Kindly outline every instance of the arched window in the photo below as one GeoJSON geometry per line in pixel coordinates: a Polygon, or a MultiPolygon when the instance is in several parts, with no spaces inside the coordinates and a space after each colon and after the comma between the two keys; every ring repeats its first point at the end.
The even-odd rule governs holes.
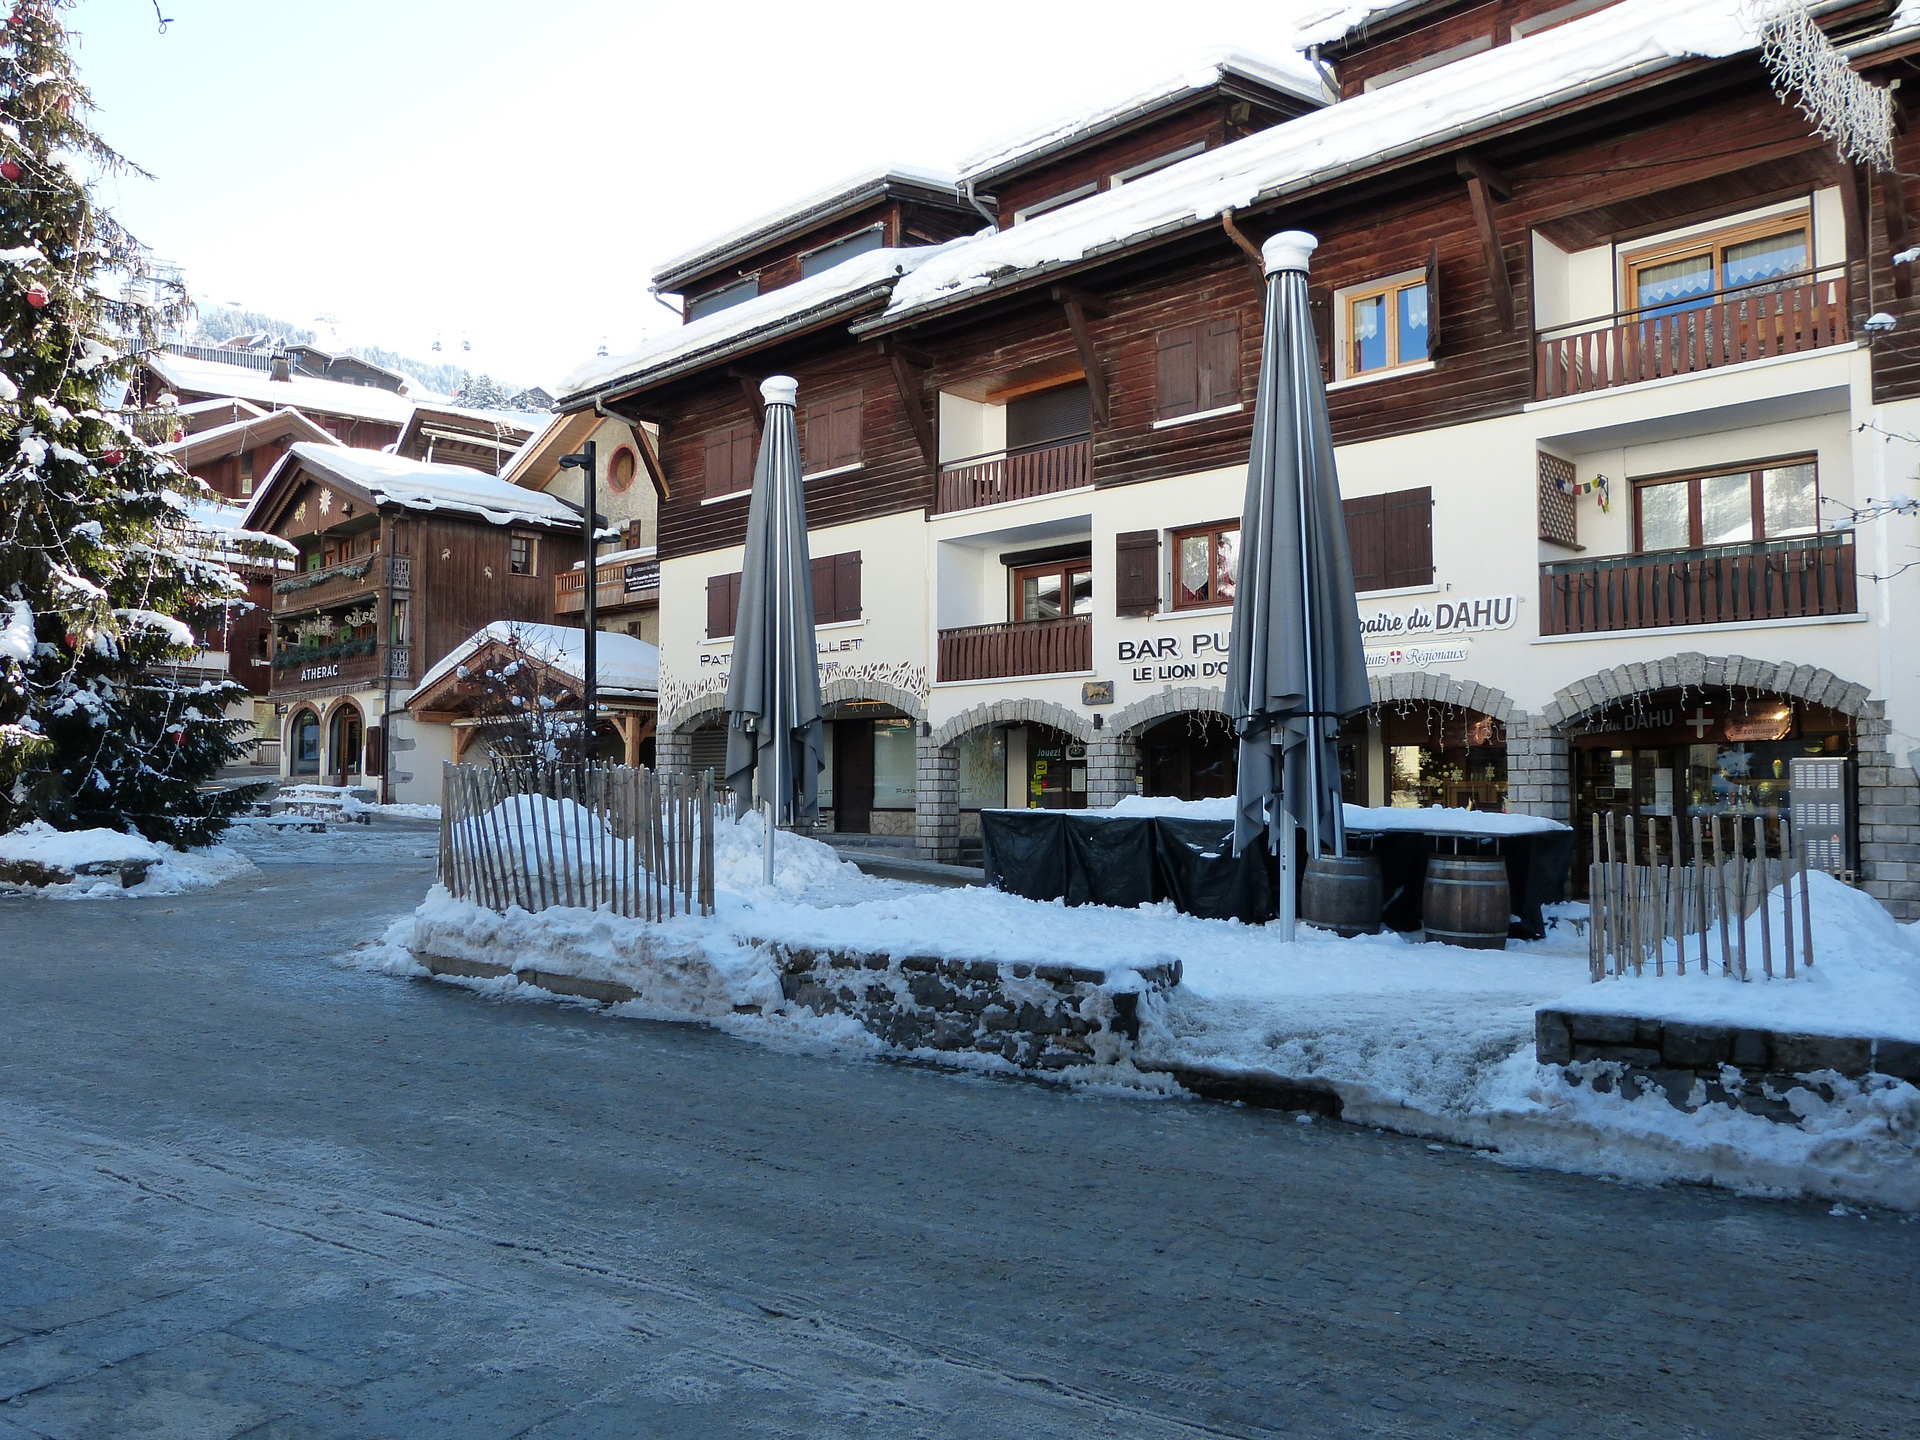
{"type": "Polygon", "coordinates": [[[626,492],[632,485],[637,475],[637,457],[632,447],[622,446],[613,453],[608,466],[607,477],[610,488],[617,493],[626,492]]]}
{"type": "Polygon", "coordinates": [[[289,730],[289,773],[293,775],[318,775],[320,768],[321,725],[318,715],[310,709],[301,709],[292,719],[289,730]]]}

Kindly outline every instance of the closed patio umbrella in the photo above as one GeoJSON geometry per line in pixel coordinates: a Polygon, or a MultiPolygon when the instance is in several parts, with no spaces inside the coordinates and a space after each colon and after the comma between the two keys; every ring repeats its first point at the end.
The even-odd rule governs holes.
{"type": "Polygon", "coordinates": [[[755,784],[766,815],[764,876],[772,884],[775,829],[817,816],[824,736],[814,624],[812,585],[795,411],[797,382],[778,375],[763,382],[764,422],[752,486],[731,669],[725,703],[728,720],[726,780],[744,805],[755,784]]]}
{"type": "Polygon", "coordinates": [[[1286,938],[1293,939],[1297,890],[1295,826],[1305,829],[1309,856],[1346,853],[1337,747],[1338,721],[1370,703],[1354,585],[1306,278],[1315,236],[1290,230],[1266,242],[1267,299],[1260,372],[1242,522],[1226,688],[1228,709],[1239,741],[1233,851],[1238,854],[1264,832],[1281,861],[1279,920],[1286,938]]]}

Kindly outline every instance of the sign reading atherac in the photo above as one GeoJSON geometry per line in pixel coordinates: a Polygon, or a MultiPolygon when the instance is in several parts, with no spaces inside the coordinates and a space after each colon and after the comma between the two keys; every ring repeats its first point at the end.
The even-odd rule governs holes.
{"type": "Polygon", "coordinates": [[[1520,601],[1518,594],[1453,600],[1443,600],[1397,609],[1382,610],[1362,617],[1361,625],[1364,641],[1373,641],[1421,636],[1446,636],[1508,629],[1514,625],[1520,601]]]}

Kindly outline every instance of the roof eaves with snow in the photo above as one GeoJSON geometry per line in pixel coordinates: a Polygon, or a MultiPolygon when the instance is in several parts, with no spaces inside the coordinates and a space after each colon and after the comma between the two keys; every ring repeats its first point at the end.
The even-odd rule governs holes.
{"type": "Polygon", "coordinates": [[[1308,13],[1295,28],[1294,43],[1309,53],[1336,53],[1349,43],[1380,34],[1421,11],[1459,3],[1461,0],[1343,0],[1308,13]]]}
{"type": "Polygon", "coordinates": [[[1757,21],[1730,0],[1625,0],[1607,9],[1305,115],[1014,226],[953,243],[896,285],[885,313],[852,325],[857,336],[883,333],[1006,291],[1030,287],[1166,238],[1218,226],[1221,217],[1368,175],[1377,175],[1508,130],[1591,94],[1620,92],[1651,77],[1682,73],[1755,47],[1757,21]]]}
{"type": "Polygon", "coordinates": [[[957,189],[957,177],[951,173],[904,166],[892,166],[846,178],[770,212],[765,212],[660,264],[652,281],[655,291],[674,291],[706,271],[803,230],[827,223],[836,215],[863,207],[887,196],[902,191],[951,203],[955,209],[972,210],[957,189]]]}
{"type": "Polygon", "coordinates": [[[312,442],[340,446],[342,442],[296,408],[269,412],[258,411],[241,419],[189,435],[183,439],[155,447],[161,452],[184,462],[193,461],[211,450],[226,453],[226,447],[244,448],[247,440],[263,441],[292,430],[299,430],[312,442]]]}
{"type": "Polygon", "coordinates": [[[384,451],[323,446],[302,441],[291,446],[255,493],[247,511],[246,526],[252,529],[281,487],[282,476],[295,465],[366,494],[378,506],[394,505],[407,510],[462,513],[496,524],[575,530],[580,525],[579,512],[557,496],[510,485],[492,474],[465,467],[416,461],[384,451]]]}
{"type": "MultiPolygon", "coordinates": [[[[530,660],[578,687],[584,676],[584,630],[546,623],[502,620],[487,623],[433,664],[403,702],[411,707],[491,643],[514,646],[530,660]]],[[[596,634],[596,689],[604,697],[651,700],[658,692],[658,649],[651,643],[616,631],[596,634]]]]}
{"type": "Polygon", "coordinates": [[[716,364],[753,348],[803,333],[882,303],[897,280],[930,257],[961,241],[946,245],[870,250],[830,269],[665,332],[649,344],[624,355],[587,363],[565,381],[556,408],[565,413],[590,404],[594,399],[649,386],[716,364]]]}
{"type": "Polygon", "coordinates": [[[176,391],[220,397],[237,397],[253,403],[402,425],[412,415],[413,401],[381,388],[303,376],[275,381],[269,373],[246,367],[156,351],[146,355],[144,364],[176,391]]]}
{"type": "Polygon", "coordinates": [[[1204,94],[1233,79],[1318,107],[1331,100],[1321,82],[1302,64],[1296,75],[1277,64],[1236,52],[1217,52],[1204,58],[1174,78],[1103,109],[1056,121],[963,160],[959,176],[969,185],[985,185],[1041,159],[1090,144],[1204,94]]]}

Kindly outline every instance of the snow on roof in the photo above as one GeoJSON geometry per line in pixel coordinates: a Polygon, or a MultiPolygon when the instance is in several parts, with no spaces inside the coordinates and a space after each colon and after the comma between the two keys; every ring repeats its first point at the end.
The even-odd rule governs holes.
{"type": "MultiPolygon", "coordinates": [[[[501,620],[482,627],[431,667],[406,700],[408,704],[424,695],[487,644],[497,642],[513,646],[577,684],[583,683],[585,632],[580,628],[538,623],[501,620]]],[[[612,697],[652,697],[658,691],[659,657],[657,646],[625,633],[601,631],[596,633],[596,685],[601,694],[612,697]]]]}
{"type": "Polygon", "coordinates": [[[186,417],[191,417],[225,408],[233,410],[237,413],[242,410],[258,415],[269,413],[260,407],[237,397],[216,397],[182,404],[176,407],[177,414],[186,417]]]}
{"type": "Polygon", "coordinates": [[[562,387],[562,402],[617,381],[652,378],[659,372],[684,367],[716,350],[789,327],[807,318],[828,313],[891,283],[961,241],[945,245],[879,249],[862,253],[824,271],[667,331],[631,353],[588,361],[565,380],[562,387]]]}
{"type": "Polygon", "coordinates": [[[803,197],[756,216],[658,265],[654,281],[664,289],[669,278],[720,255],[764,234],[775,232],[806,216],[839,209],[870,191],[879,191],[893,181],[950,192],[958,202],[957,177],[951,172],[912,166],[892,165],[848,175],[803,197]]]}
{"type": "Polygon", "coordinates": [[[1293,42],[1303,50],[1313,46],[1333,44],[1383,13],[1411,8],[1421,0],[1340,0],[1334,4],[1318,6],[1308,10],[1297,23],[1293,42]]]}
{"type": "Polygon", "coordinates": [[[276,382],[267,371],[157,351],[146,356],[146,365],[173,389],[199,394],[236,397],[275,408],[298,408],[309,411],[404,424],[413,411],[413,401],[388,390],[302,376],[276,382]]]}
{"type": "Polygon", "coordinates": [[[1623,0],[1607,9],[1302,116],[1025,222],[954,244],[929,257],[895,287],[885,317],[888,322],[1006,278],[1065,265],[1282,194],[1301,189],[1552,103],[1578,88],[1622,81],[1638,70],[1699,57],[1725,57],[1754,47],[1761,18],[1736,0],[1623,0]]]}
{"type": "Polygon", "coordinates": [[[206,536],[204,548],[216,558],[260,565],[269,558],[261,553],[269,551],[289,557],[298,557],[297,548],[280,537],[245,528],[249,508],[246,504],[228,501],[217,496],[182,497],[178,505],[189,526],[206,536]]]}
{"type": "Polygon", "coordinates": [[[500,408],[470,407],[451,402],[422,400],[415,402],[416,409],[466,419],[522,432],[535,433],[545,428],[553,417],[540,412],[517,411],[500,408]]]}
{"type": "Polygon", "coordinates": [[[1204,53],[1178,72],[1121,99],[1090,112],[1084,110],[1068,115],[972,155],[961,163],[961,179],[973,180],[1001,172],[1093,132],[1106,129],[1137,114],[1151,112],[1194,93],[1208,90],[1230,75],[1236,75],[1317,103],[1329,99],[1319,73],[1298,53],[1266,60],[1235,51],[1220,50],[1204,53]]]}
{"type": "MultiPolygon", "coordinates": [[[[412,509],[458,511],[476,515],[498,524],[579,524],[580,512],[555,496],[510,484],[492,475],[461,466],[416,461],[384,451],[325,446],[308,442],[295,443],[274,473],[296,462],[366,490],[379,503],[393,503],[412,509]]],[[[248,512],[249,523],[264,497],[276,487],[269,483],[259,489],[248,512]]]]}
{"type": "Polygon", "coordinates": [[[250,434],[268,434],[287,428],[298,428],[317,444],[343,445],[331,433],[296,409],[268,412],[248,406],[249,413],[239,419],[190,434],[183,439],[156,446],[161,453],[177,456],[197,454],[209,448],[216,448],[229,441],[242,441],[250,434]]]}

